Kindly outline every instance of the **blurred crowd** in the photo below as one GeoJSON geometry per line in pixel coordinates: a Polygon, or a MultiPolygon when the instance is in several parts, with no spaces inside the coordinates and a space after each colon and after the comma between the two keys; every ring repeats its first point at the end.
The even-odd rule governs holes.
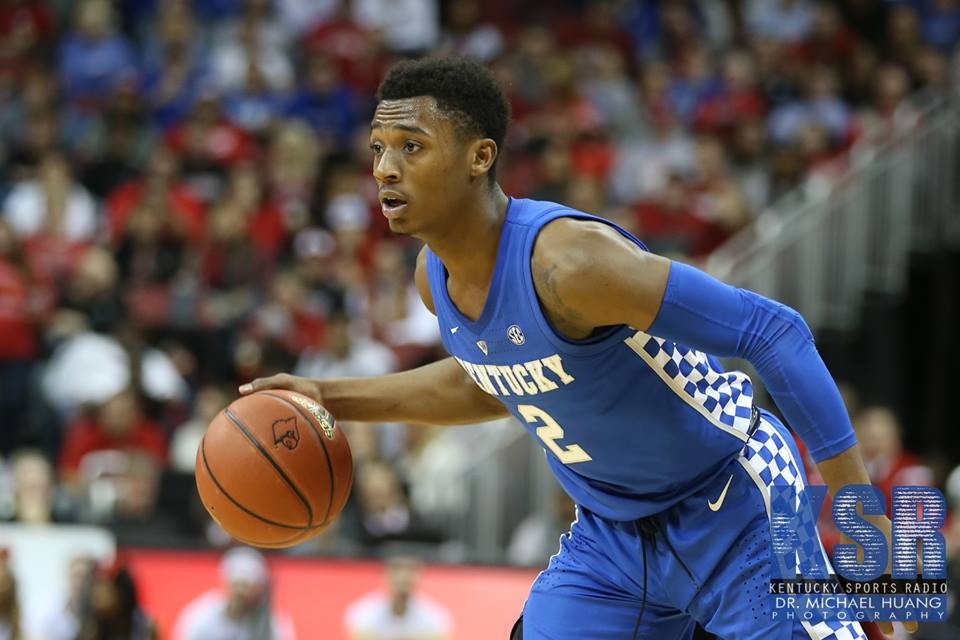
{"type": "MultiPolygon", "coordinates": [[[[953,0],[525,0],[75,0],[0,0],[0,442],[0,519],[28,523],[94,523],[112,528],[122,541],[227,544],[196,503],[192,480],[195,451],[207,422],[233,398],[237,383],[282,370],[315,377],[374,375],[431,361],[440,355],[436,323],[420,303],[411,281],[417,242],[388,234],[369,174],[367,127],[378,82],[393,60],[430,53],[471,55],[490,65],[508,93],[514,117],[499,175],[508,194],[554,200],[618,221],[659,253],[697,263],[781,196],[842,175],[848,150],[881,142],[922,118],[924,107],[951,91],[959,73],[960,2],[953,0]]],[[[375,552],[384,541],[442,542],[447,535],[411,501],[419,460],[437,432],[403,425],[370,428],[345,425],[358,462],[354,496],[338,527],[310,550],[334,553],[375,552]]],[[[544,561],[520,531],[516,557],[533,564],[544,561]]]]}

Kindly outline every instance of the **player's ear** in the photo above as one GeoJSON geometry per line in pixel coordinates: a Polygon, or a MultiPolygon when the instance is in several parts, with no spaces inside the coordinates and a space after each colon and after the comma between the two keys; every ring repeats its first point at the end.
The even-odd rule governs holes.
{"type": "Polygon", "coordinates": [[[479,177],[487,174],[490,170],[498,155],[499,151],[496,142],[489,138],[486,138],[475,141],[471,146],[470,151],[470,173],[471,177],[479,177]]]}

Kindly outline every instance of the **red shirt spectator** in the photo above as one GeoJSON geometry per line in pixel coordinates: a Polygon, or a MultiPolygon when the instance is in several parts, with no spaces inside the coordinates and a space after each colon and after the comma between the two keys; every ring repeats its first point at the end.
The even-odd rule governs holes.
{"type": "Polygon", "coordinates": [[[388,65],[388,60],[383,54],[375,36],[350,18],[348,9],[343,9],[332,19],[321,23],[304,38],[303,43],[308,52],[327,57],[334,62],[343,81],[360,95],[373,95],[388,65]]]}
{"type": "Polygon", "coordinates": [[[716,231],[711,224],[698,216],[694,215],[686,188],[679,177],[674,176],[669,179],[668,183],[659,198],[639,201],[632,208],[638,234],[655,252],[670,254],[681,254],[693,257],[700,257],[716,244],[716,231]]]}
{"type": "Polygon", "coordinates": [[[0,3],[0,56],[0,75],[10,74],[19,77],[23,77],[25,69],[23,64],[39,43],[50,40],[54,33],[54,19],[42,0],[14,0],[0,3]]]}
{"type": "Polygon", "coordinates": [[[35,358],[37,351],[37,339],[33,314],[30,311],[30,287],[26,277],[16,265],[0,257],[0,360],[25,360],[35,358]]]}
{"type": "Polygon", "coordinates": [[[256,144],[251,136],[222,117],[217,100],[206,97],[199,101],[193,113],[188,120],[171,128],[165,136],[165,142],[169,148],[186,162],[207,163],[222,167],[230,166],[239,162],[252,159],[256,152],[256,144]]]}
{"type": "Polygon", "coordinates": [[[183,231],[183,235],[190,241],[199,241],[203,236],[205,220],[203,204],[190,188],[178,179],[177,159],[168,148],[160,146],[156,148],[149,158],[144,176],[138,180],[132,181],[119,187],[110,194],[105,202],[106,222],[111,239],[118,243],[124,234],[130,217],[145,200],[161,201],[162,208],[169,212],[183,231]]]}
{"type": "Polygon", "coordinates": [[[144,453],[155,459],[161,467],[167,456],[167,444],[163,432],[153,421],[143,416],[139,408],[134,393],[128,389],[119,393],[102,404],[92,417],[80,418],[69,426],[59,462],[60,471],[67,477],[75,476],[80,470],[82,460],[87,454],[98,451],[113,450],[144,453]]]}
{"type": "MultiPolygon", "coordinates": [[[[170,184],[159,187],[161,197],[166,199],[167,208],[182,226],[186,238],[192,242],[200,242],[204,231],[204,206],[193,194],[189,188],[181,184],[170,184]]],[[[150,196],[153,189],[146,178],[122,185],[109,196],[105,203],[106,219],[111,239],[118,240],[123,234],[128,219],[144,198],[150,196]]]]}

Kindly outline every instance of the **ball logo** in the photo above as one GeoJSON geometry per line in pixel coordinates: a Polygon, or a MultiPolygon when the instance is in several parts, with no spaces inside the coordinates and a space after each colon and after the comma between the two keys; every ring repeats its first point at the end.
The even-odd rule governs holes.
{"type": "Polygon", "coordinates": [[[507,336],[510,341],[514,344],[518,346],[523,345],[525,341],[525,337],[522,331],[518,325],[514,324],[509,327],[507,331],[507,336]]]}
{"type": "Polygon", "coordinates": [[[335,435],[334,424],[331,414],[316,402],[304,397],[295,395],[290,398],[311,413],[318,423],[325,436],[329,439],[334,439],[335,435]]]}
{"type": "Polygon", "coordinates": [[[289,450],[295,449],[298,445],[300,440],[300,436],[295,417],[292,417],[274,421],[272,426],[274,441],[274,445],[281,445],[285,447],[289,450]]]}

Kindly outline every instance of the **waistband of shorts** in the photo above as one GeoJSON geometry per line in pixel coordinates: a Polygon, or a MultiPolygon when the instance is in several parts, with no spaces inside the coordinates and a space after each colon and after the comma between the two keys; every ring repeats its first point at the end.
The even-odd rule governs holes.
{"type": "MultiPolygon", "coordinates": [[[[617,529],[652,540],[656,538],[660,528],[657,519],[659,514],[654,514],[639,519],[626,521],[619,521],[601,518],[607,523],[617,529]]],[[[751,419],[746,434],[748,440],[755,434],[761,422],[761,411],[754,405],[751,412],[751,419]]]]}

